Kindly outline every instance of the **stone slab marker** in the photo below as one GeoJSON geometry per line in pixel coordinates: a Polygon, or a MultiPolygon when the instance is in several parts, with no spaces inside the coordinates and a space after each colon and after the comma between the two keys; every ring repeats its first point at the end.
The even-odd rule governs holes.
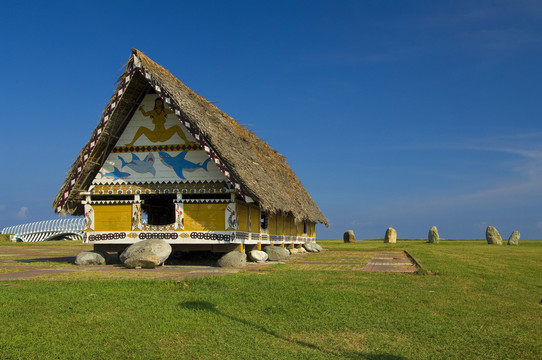
{"type": "Polygon", "coordinates": [[[490,244],[502,245],[502,240],[501,236],[496,228],[492,226],[488,226],[486,232],[486,241],[490,244]]]}
{"type": "Polygon", "coordinates": [[[397,239],[397,232],[394,228],[390,227],[386,230],[384,241],[384,243],[396,243],[397,239]]]}
{"type": "Polygon", "coordinates": [[[508,245],[518,245],[520,239],[520,235],[519,231],[513,231],[508,240],[508,245]]]}
{"type": "Polygon", "coordinates": [[[356,242],[355,235],[353,231],[354,230],[349,230],[345,232],[343,236],[343,239],[345,243],[352,243],[356,242]]]}
{"type": "Polygon", "coordinates": [[[439,239],[440,241],[438,230],[436,226],[434,226],[430,228],[428,235],[428,242],[431,243],[439,243],[439,239]]]}

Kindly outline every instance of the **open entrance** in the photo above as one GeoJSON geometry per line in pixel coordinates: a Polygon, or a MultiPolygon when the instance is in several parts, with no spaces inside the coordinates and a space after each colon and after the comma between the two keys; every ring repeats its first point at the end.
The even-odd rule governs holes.
{"type": "Polygon", "coordinates": [[[142,222],[151,225],[166,225],[175,223],[175,206],[174,201],[176,198],[175,194],[171,195],[140,195],[143,202],[141,207],[142,211],[142,222]]]}

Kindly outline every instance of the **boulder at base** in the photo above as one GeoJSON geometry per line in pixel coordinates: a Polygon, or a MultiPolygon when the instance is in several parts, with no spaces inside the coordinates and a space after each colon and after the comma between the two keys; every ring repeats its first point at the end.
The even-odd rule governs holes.
{"type": "Polygon", "coordinates": [[[76,257],[75,262],[74,260],[75,265],[106,265],[109,261],[109,255],[105,252],[95,250],[93,251],[87,251],[79,253],[76,257]]]}
{"type": "Polygon", "coordinates": [[[384,243],[396,243],[397,241],[397,232],[394,228],[390,227],[386,230],[384,241],[384,243]]]}
{"type": "Polygon", "coordinates": [[[430,228],[428,235],[428,242],[431,243],[439,243],[439,239],[440,241],[438,230],[436,226],[434,226],[430,228]]]}
{"type": "Polygon", "coordinates": [[[292,255],[301,253],[300,249],[301,250],[302,249],[296,248],[288,248],[288,250],[290,253],[292,255]]]}
{"type": "Polygon", "coordinates": [[[125,263],[127,259],[134,256],[139,253],[148,252],[152,253],[156,255],[160,261],[159,264],[162,264],[168,258],[172,251],[171,245],[164,240],[156,239],[148,239],[150,240],[145,240],[134,243],[123,251],[118,259],[123,263],[125,263]]]}
{"type": "Polygon", "coordinates": [[[277,246],[266,246],[265,245],[264,250],[268,255],[268,260],[271,261],[279,261],[288,260],[290,257],[290,253],[287,249],[277,246]]]}
{"type": "Polygon", "coordinates": [[[316,242],[310,241],[312,242],[309,242],[303,243],[303,247],[305,248],[307,252],[318,252],[320,251],[317,246],[316,242]]]}
{"type": "Polygon", "coordinates": [[[143,268],[150,269],[154,268],[162,263],[157,255],[151,252],[140,252],[130,257],[125,260],[124,265],[128,268],[143,268]]]}
{"type": "Polygon", "coordinates": [[[502,240],[501,236],[496,228],[492,226],[488,226],[486,230],[486,240],[488,244],[491,244],[502,245],[502,240]]]}
{"type": "Polygon", "coordinates": [[[352,243],[356,242],[356,240],[355,235],[353,230],[349,230],[345,232],[343,236],[344,243],[352,243]]]}
{"type": "Polygon", "coordinates": [[[239,250],[235,250],[227,253],[218,260],[218,266],[221,267],[240,268],[246,266],[247,262],[247,257],[246,253],[238,251],[239,250]]]}
{"type": "Polygon", "coordinates": [[[510,236],[508,240],[508,245],[517,245],[519,244],[520,236],[520,232],[518,231],[513,231],[513,232],[510,236]]]}
{"type": "Polygon", "coordinates": [[[297,249],[299,254],[307,253],[306,249],[302,246],[298,248],[297,249]]]}
{"type": "Polygon", "coordinates": [[[260,262],[259,263],[267,261],[268,257],[268,255],[266,252],[258,250],[253,250],[249,252],[248,255],[249,260],[256,262],[260,262]]]}

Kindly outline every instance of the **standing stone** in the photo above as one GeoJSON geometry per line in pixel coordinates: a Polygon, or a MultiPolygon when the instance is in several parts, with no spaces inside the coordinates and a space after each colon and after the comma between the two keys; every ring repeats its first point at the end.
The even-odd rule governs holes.
{"type": "Polygon", "coordinates": [[[434,226],[430,228],[428,235],[428,242],[431,243],[439,243],[439,239],[440,241],[438,230],[436,226],[434,226]]]}
{"type": "Polygon", "coordinates": [[[486,232],[486,241],[490,244],[502,245],[502,239],[499,233],[496,228],[492,226],[488,226],[486,232]]]}
{"type": "Polygon", "coordinates": [[[354,230],[349,230],[345,232],[343,236],[344,243],[354,243],[356,242],[355,235],[353,231],[354,230]]]}
{"type": "Polygon", "coordinates": [[[519,231],[513,231],[508,240],[508,245],[518,245],[520,239],[520,235],[519,231]]]}
{"type": "Polygon", "coordinates": [[[391,227],[389,227],[386,231],[384,241],[384,243],[396,243],[397,241],[397,233],[395,229],[391,227]]]}

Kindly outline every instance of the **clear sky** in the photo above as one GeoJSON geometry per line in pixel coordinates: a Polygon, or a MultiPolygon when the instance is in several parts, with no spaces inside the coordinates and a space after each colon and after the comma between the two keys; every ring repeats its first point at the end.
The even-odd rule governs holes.
{"type": "Polygon", "coordinates": [[[389,225],[397,229],[399,238],[424,238],[431,226],[436,225],[442,238],[481,239],[488,224],[497,227],[503,237],[518,229],[524,239],[542,239],[542,2],[537,0],[483,1],[166,1],[160,2],[136,1],[3,1],[0,6],[1,132],[0,227],[54,218],[52,203],[73,161],[92,133],[134,46],[235,118],[284,155],[332,226],[316,228],[319,239],[342,238],[343,231],[353,229],[358,239],[382,237],[389,225]]]}

